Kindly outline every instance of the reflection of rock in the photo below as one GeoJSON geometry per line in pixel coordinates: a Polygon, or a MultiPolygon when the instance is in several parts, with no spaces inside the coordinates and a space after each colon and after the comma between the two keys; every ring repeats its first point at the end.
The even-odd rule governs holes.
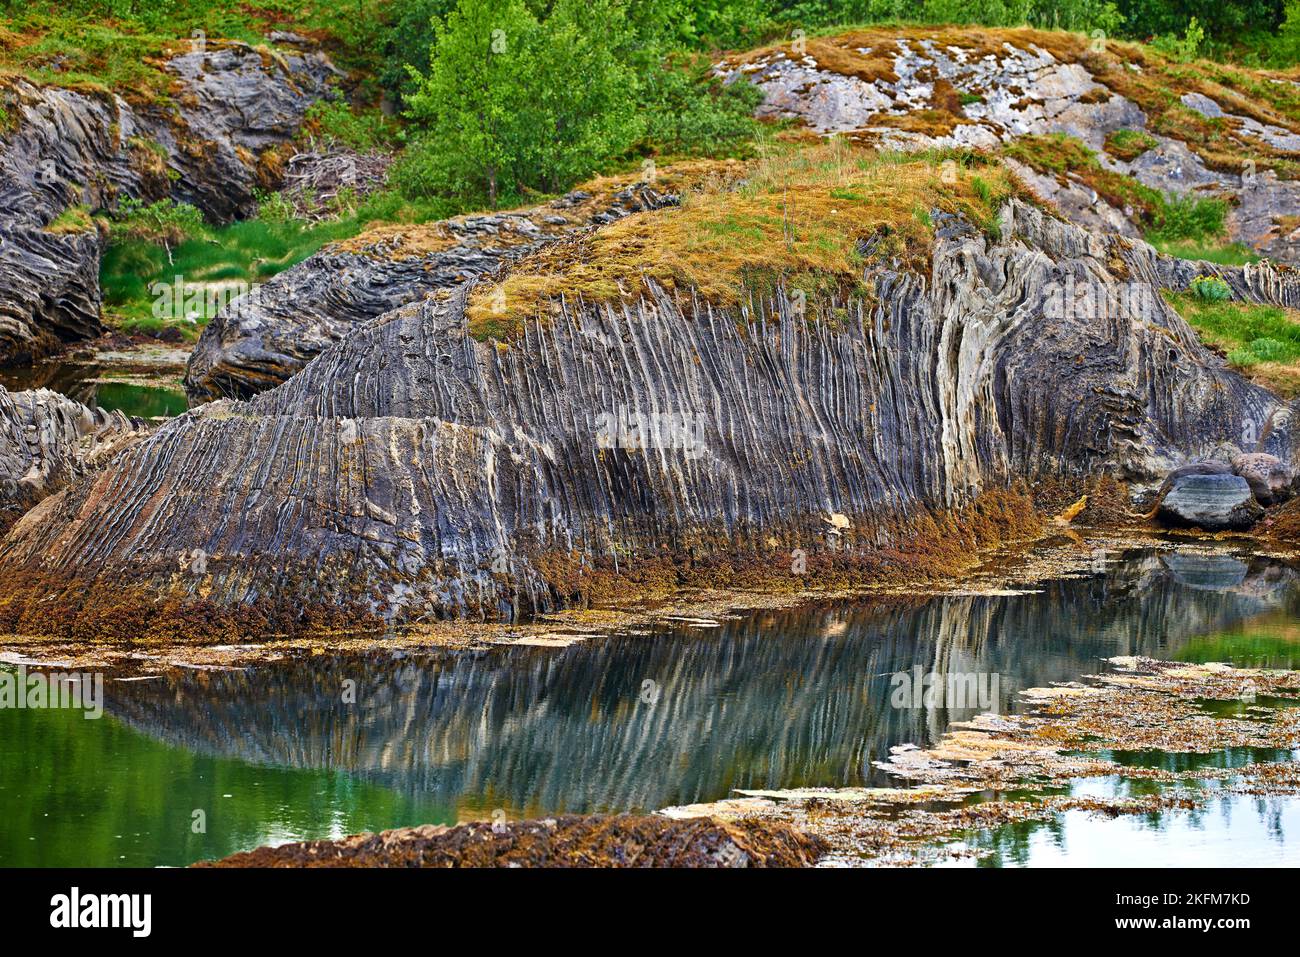
{"type": "Polygon", "coordinates": [[[152,737],[193,750],[270,765],[345,770],[397,789],[484,813],[497,806],[517,814],[657,808],[726,796],[730,788],[885,782],[868,765],[900,742],[932,743],[955,721],[973,718],[975,707],[891,707],[891,676],[919,667],[926,673],[999,675],[999,713],[1014,709],[1017,690],[1078,678],[1114,654],[1174,657],[1187,639],[1228,629],[1276,608],[1295,590],[1295,574],[1282,566],[1252,560],[1243,587],[1221,590],[1202,587],[1219,572],[1192,555],[1186,564],[1146,555],[1114,562],[1102,577],[1045,582],[1040,593],[1013,596],[946,596],[907,606],[835,605],[765,613],[725,623],[702,642],[696,632],[610,637],[562,649],[497,649],[482,655],[373,656],[367,659],[322,656],[240,672],[170,675],[156,681],[110,683],[106,703],[109,715],[152,737]],[[647,678],[661,688],[653,705],[640,695],[647,678]],[[348,679],[356,681],[356,705],[345,704],[342,693],[348,679]]]}
{"type": "Polygon", "coordinates": [[[1248,528],[1263,515],[1263,510],[1255,499],[1250,486],[1244,478],[1230,474],[1185,474],[1174,479],[1159,505],[1159,515],[1162,520],[1173,525],[1198,527],[1207,531],[1242,530],[1248,528]]]}
{"type": "Polygon", "coordinates": [[[1249,567],[1244,561],[1227,555],[1174,553],[1162,557],[1162,561],[1177,582],[1192,588],[1215,590],[1226,590],[1239,587],[1245,582],[1249,567]]]}

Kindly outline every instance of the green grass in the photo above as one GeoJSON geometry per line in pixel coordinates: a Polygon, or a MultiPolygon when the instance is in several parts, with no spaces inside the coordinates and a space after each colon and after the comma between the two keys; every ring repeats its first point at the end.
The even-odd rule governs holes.
{"type": "Polygon", "coordinates": [[[466,211],[447,203],[412,204],[390,190],[370,196],[354,214],[312,225],[296,220],[272,220],[256,218],[217,228],[201,226],[171,250],[171,263],[163,247],[139,240],[114,241],[106,251],[101,266],[104,312],[109,323],[122,331],[156,336],[169,326],[175,326],[191,338],[219,311],[220,302],[207,303],[193,322],[155,315],[155,283],[172,284],[179,275],[183,284],[200,285],[229,282],[259,283],[302,261],[328,243],[350,238],[376,222],[426,222],[466,211]]]}
{"type": "Polygon", "coordinates": [[[1227,301],[1217,302],[1206,301],[1189,292],[1181,293],[1165,292],[1166,299],[1195,330],[1202,341],[1226,353],[1229,363],[1254,379],[1286,396],[1300,395],[1300,313],[1280,307],[1227,301]]]}
{"type": "Polygon", "coordinates": [[[1157,238],[1150,240],[1152,245],[1162,253],[1184,259],[1210,262],[1222,265],[1237,266],[1257,262],[1261,259],[1258,253],[1239,243],[1201,242],[1190,240],[1169,240],[1157,238]]]}

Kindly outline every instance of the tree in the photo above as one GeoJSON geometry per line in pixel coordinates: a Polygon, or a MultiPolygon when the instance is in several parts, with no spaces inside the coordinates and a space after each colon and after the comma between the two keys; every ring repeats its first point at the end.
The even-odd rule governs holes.
{"type": "Polygon", "coordinates": [[[435,24],[436,34],[428,75],[412,74],[418,88],[409,101],[409,115],[427,128],[421,147],[428,176],[455,192],[483,191],[495,207],[503,180],[513,187],[525,151],[527,89],[536,69],[530,58],[538,25],[521,0],[462,0],[443,22],[435,24]]]}

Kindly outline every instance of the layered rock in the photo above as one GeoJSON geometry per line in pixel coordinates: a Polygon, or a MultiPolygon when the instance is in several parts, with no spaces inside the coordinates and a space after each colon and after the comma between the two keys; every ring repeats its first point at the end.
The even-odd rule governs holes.
{"type": "MultiPolygon", "coordinates": [[[[1002,241],[942,213],[929,272],[876,267],[865,278],[868,294],[805,311],[779,290],[728,310],[648,282],[616,303],[557,300],[508,344],[468,335],[465,288],[386,313],[322,353],[287,383],[248,402],[217,401],[170,422],[101,471],[27,515],[0,546],[0,577],[49,576],[113,589],[128,581],[185,590],[227,607],[289,595],[297,605],[353,606],[393,620],[435,615],[508,615],[580,601],[585,579],[643,565],[700,558],[760,562],[789,575],[791,550],[833,551],[848,560],[901,542],[909,524],[1017,481],[1065,482],[1106,471],[1125,481],[1156,481],[1187,460],[1202,458],[1240,434],[1243,421],[1275,421],[1284,403],[1230,371],[1154,293],[1136,311],[1123,294],[1157,285],[1159,257],[1144,244],[1093,235],[1016,201],[1006,208],[1002,241]],[[1062,289],[1094,288],[1093,308],[1062,307],[1062,289]]],[[[1279,420],[1263,449],[1292,460],[1293,431],[1279,420]]]]}
{"type": "Polygon", "coordinates": [[[60,342],[84,338],[100,332],[98,265],[103,242],[86,217],[79,225],[60,220],[74,206],[89,212],[111,207],[124,196],[152,200],[168,196],[194,204],[216,223],[252,213],[255,189],[270,184],[275,165],[270,150],[294,135],[308,107],[325,93],[334,67],[319,53],[276,53],[239,43],[213,43],[172,56],[163,67],[173,79],[172,105],[126,100],[122,96],[38,85],[9,76],[0,85],[10,128],[0,138],[0,364],[30,360],[54,350],[60,342]]]}
{"type": "Polygon", "coordinates": [[[459,217],[428,225],[379,227],[345,243],[335,244],[283,272],[223,309],[205,328],[189,362],[184,383],[191,399],[248,398],[288,379],[325,348],[349,334],[358,324],[440,289],[453,287],[591,225],[610,222],[629,213],[676,204],[676,195],[657,192],[650,184],[636,181],[599,195],[578,191],[545,205],[519,211],[459,217]]]}
{"type": "Polygon", "coordinates": [[[92,409],[47,389],[10,393],[0,386],[0,531],[7,530],[19,516],[46,496],[59,490],[73,479],[103,464],[143,434],[143,428],[121,413],[92,409]]]}
{"type": "MultiPolygon", "coordinates": [[[[1233,68],[1170,63],[1145,48],[1061,32],[917,27],[873,29],[786,45],[721,59],[716,71],[728,81],[744,78],[765,92],[760,115],[800,120],[816,133],[841,135],[884,148],[908,150],[944,146],[997,149],[1025,135],[1065,134],[1097,153],[1101,166],[1161,193],[1182,197],[1216,195],[1230,200],[1229,236],[1278,260],[1300,260],[1300,235],[1291,213],[1300,206],[1300,181],[1278,176],[1290,168],[1289,157],[1300,145],[1300,119],[1286,93],[1287,80],[1233,68]],[[1143,131],[1141,145],[1128,151],[1112,146],[1111,135],[1125,131],[1143,131]]],[[[1055,203],[1071,220],[1091,228],[1134,236],[1141,234],[1140,210],[1110,203],[1079,176],[1064,168],[1036,170],[1017,162],[1016,169],[1040,196],[1055,203]]]]}

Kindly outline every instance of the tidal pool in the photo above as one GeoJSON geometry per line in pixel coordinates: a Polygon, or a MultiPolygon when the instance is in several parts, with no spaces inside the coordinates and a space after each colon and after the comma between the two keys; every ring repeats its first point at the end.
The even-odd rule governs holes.
{"type": "MultiPolygon", "coordinates": [[[[1288,566],[1261,560],[1147,549],[1117,556],[1091,577],[1046,582],[1027,594],[953,596],[825,605],[747,615],[714,628],[674,627],[588,640],[565,648],[512,647],[472,653],[317,655],[240,671],[190,671],[105,683],[105,717],[91,721],[74,711],[0,710],[0,865],[179,865],[272,843],[426,823],[575,812],[645,810],[726,797],[732,789],[893,784],[871,764],[898,743],[932,744],[954,721],[974,716],[982,702],[899,703],[896,674],[981,674],[998,710],[1015,710],[1017,690],[1098,672],[1109,656],[1130,654],[1287,667],[1300,661],[1300,577],[1288,566]]],[[[1107,863],[1136,844],[1091,839],[1088,828],[1152,832],[1183,826],[1174,812],[1117,822],[1064,815],[1058,824],[1002,829],[979,838],[997,844],[991,863],[1107,863]]],[[[1242,863],[1294,853],[1285,839],[1298,839],[1293,801],[1277,812],[1227,793],[1219,803],[1231,806],[1231,839],[1202,841],[1197,864],[1242,863]]]]}
{"type": "Polygon", "coordinates": [[[110,357],[104,361],[54,360],[20,368],[0,368],[0,385],[12,391],[47,388],[90,406],[123,413],[145,419],[169,418],[185,413],[189,402],[179,383],[179,369],[137,364],[131,356],[116,361],[110,357]]]}

